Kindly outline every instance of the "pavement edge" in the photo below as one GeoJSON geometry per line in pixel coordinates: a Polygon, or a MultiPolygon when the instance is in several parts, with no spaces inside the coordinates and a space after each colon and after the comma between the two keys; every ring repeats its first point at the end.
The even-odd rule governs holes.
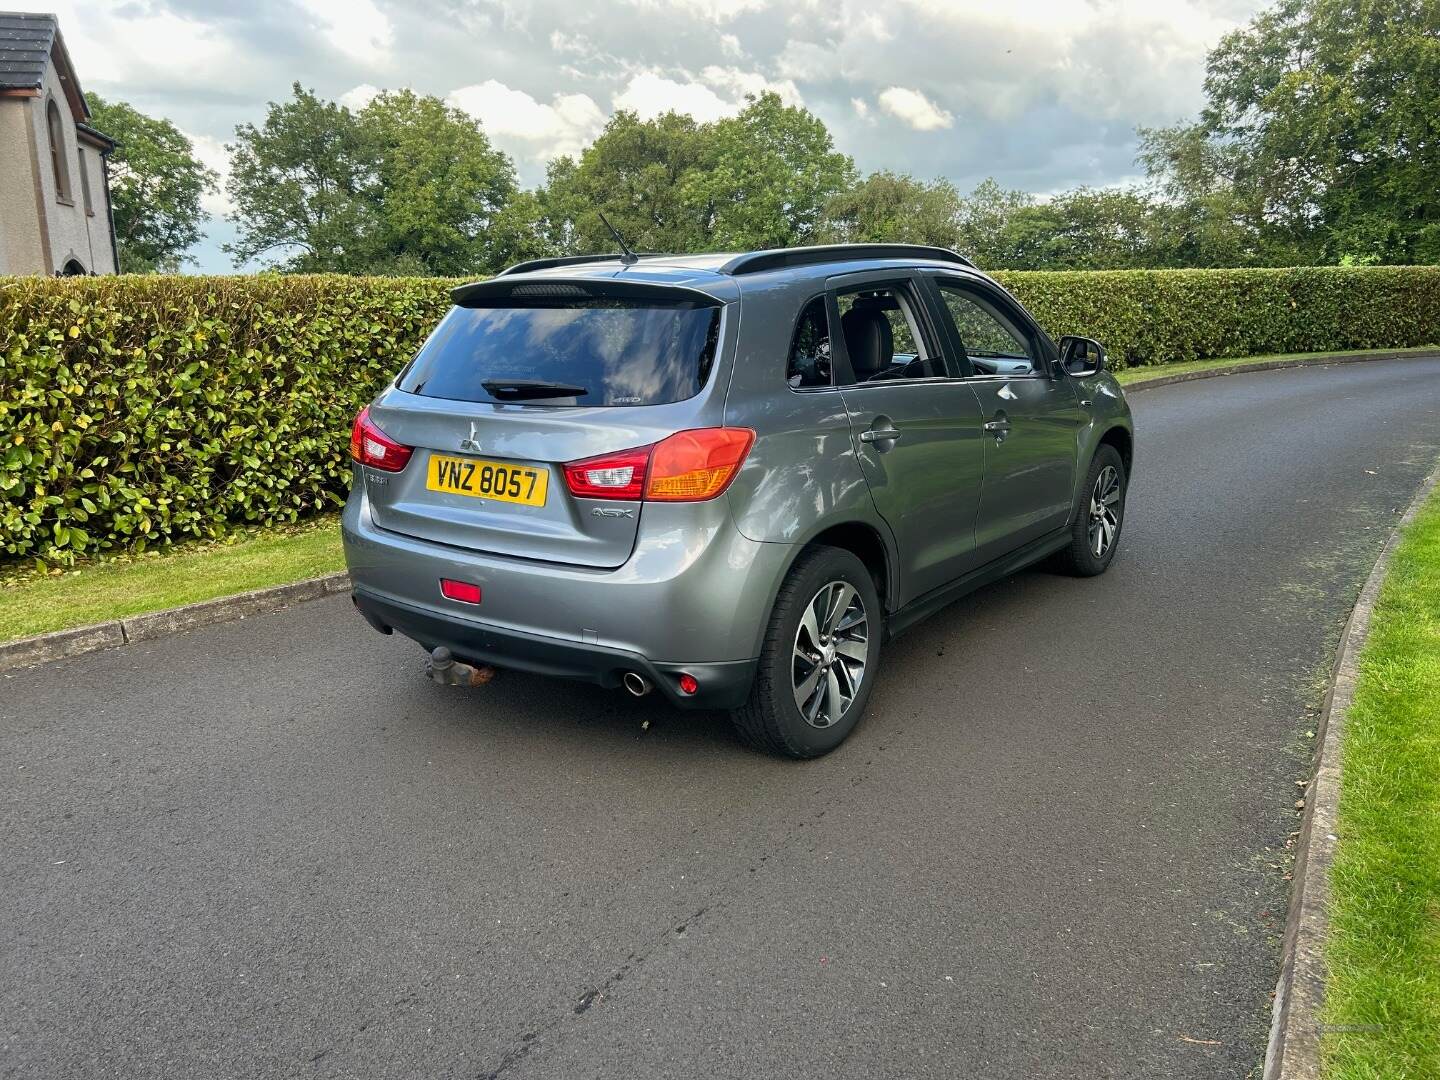
{"type": "Polygon", "coordinates": [[[1236,364],[1139,380],[1121,385],[1127,394],[1141,390],[1199,380],[1254,372],[1307,367],[1369,362],[1400,359],[1418,359],[1440,355],[1440,349],[1435,352],[1406,350],[1402,351],[1380,351],[1361,353],[1323,354],[1287,359],[1249,363],[1237,360],[1236,364]]]}
{"type": "Polygon", "coordinates": [[[1391,533],[1361,591],[1344,629],[1319,721],[1316,758],[1297,845],[1292,889],[1262,1078],[1266,1080],[1317,1080],[1321,1075],[1322,1010],[1325,984],[1324,950],[1328,928],[1329,875],[1338,842],[1336,828],[1341,776],[1341,740],[1358,679],[1358,658],[1367,637],[1373,611],[1400,537],[1440,482],[1439,465],[1428,476],[1391,533]]]}
{"type": "Polygon", "coordinates": [[[210,625],[277,611],[292,605],[349,590],[349,574],[342,571],[308,579],[89,626],[54,632],[0,643],[0,671],[42,664],[91,652],[160,638],[210,625]]]}

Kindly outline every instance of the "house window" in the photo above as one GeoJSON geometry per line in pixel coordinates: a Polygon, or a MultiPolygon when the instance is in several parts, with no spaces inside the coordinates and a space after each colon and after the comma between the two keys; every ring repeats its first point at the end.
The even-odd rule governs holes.
{"type": "Polygon", "coordinates": [[[77,147],[77,154],[79,169],[79,179],[84,209],[87,216],[94,216],[89,175],[88,170],[87,155],[82,147],[77,147]]]}
{"type": "Polygon", "coordinates": [[[62,202],[73,203],[73,199],[68,168],[68,160],[65,152],[64,133],[59,110],[52,99],[47,106],[47,122],[53,171],[56,185],[57,199],[62,202]]]}

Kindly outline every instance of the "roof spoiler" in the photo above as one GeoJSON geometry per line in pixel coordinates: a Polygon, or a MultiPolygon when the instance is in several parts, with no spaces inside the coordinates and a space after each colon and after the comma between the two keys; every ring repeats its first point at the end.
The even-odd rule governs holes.
{"type": "Polygon", "coordinates": [[[572,278],[546,278],[538,280],[506,280],[502,275],[488,280],[462,285],[452,290],[451,297],[455,304],[462,307],[498,306],[510,301],[533,302],[562,302],[567,299],[613,298],[623,300],[652,301],[708,307],[723,306],[725,301],[699,289],[691,287],[625,279],[580,277],[572,278]]]}

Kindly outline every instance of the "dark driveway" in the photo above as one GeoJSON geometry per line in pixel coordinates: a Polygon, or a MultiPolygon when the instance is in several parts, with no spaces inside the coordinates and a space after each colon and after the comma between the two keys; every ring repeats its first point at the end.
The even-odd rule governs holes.
{"type": "Polygon", "coordinates": [[[1135,394],[1140,459],[1122,553],[1107,577],[1081,582],[1034,570],[987,589],[893,644],[864,726],[829,759],[798,765],[745,753],[719,717],[685,715],[614,694],[507,673],[486,691],[445,690],[421,679],[418,649],[367,630],[342,598],[0,679],[0,1074],[19,1077],[846,1077],[1245,1076],[1261,1060],[1286,895],[1285,851],[1313,718],[1338,630],[1384,538],[1440,451],[1440,359],[1255,374],[1135,394]]]}

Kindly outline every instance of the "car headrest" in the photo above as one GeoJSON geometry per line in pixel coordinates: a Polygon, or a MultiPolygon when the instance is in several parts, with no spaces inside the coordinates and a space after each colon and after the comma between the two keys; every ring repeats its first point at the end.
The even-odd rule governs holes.
{"type": "Polygon", "coordinates": [[[857,303],[841,317],[843,336],[856,380],[863,381],[890,366],[893,356],[893,335],[890,324],[880,307],[857,303]]]}

